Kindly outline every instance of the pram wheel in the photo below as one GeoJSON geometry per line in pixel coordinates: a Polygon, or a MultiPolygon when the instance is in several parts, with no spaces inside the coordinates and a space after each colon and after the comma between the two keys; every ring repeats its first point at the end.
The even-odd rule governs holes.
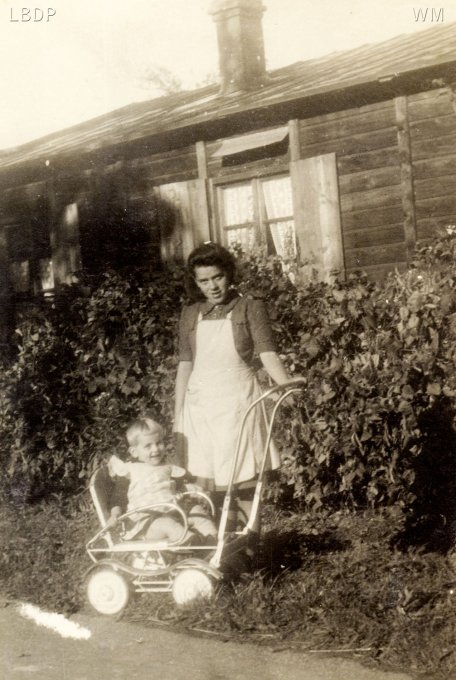
{"type": "Polygon", "coordinates": [[[174,579],[172,589],[172,594],[175,602],[179,605],[184,605],[199,599],[210,599],[214,593],[214,583],[212,578],[201,569],[193,568],[186,568],[178,572],[174,579]]]}
{"type": "Polygon", "coordinates": [[[130,586],[124,575],[109,565],[99,565],[92,570],[88,576],[86,582],[86,593],[87,599],[91,607],[98,613],[107,616],[119,617],[123,612],[127,606],[130,598],[130,586]]]}

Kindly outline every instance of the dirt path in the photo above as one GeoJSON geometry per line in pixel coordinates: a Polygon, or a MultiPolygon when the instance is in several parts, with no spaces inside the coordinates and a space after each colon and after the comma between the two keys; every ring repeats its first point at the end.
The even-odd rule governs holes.
{"type": "Polygon", "coordinates": [[[92,632],[88,640],[67,639],[21,616],[16,604],[0,607],[0,680],[7,680],[109,680],[118,678],[144,680],[154,678],[165,680],[410,680],[408,675],[367,669],[352,661],[338,658],[323,658],[284,650],[275,652],[257,646],[189,636],[160,629],[145,629],[136,625],[80,615],[71,619],[92,632]]]}

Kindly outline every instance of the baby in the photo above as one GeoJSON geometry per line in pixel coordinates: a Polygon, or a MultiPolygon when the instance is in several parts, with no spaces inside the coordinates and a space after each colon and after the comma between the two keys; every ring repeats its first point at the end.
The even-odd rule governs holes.
{"type": "MultiPolygon", "coordinates": [[[[114,455],[108,460],[108,468],[111,476],[128,477],[128,511],[137,509],[143,506],[175,502],[176,494],[176,479],[183,479],[187,473],[184,469],[165,462],[164,432],[161,425],[149,417],[136,419],[129,427],[126,434],[131,461],[124,462],[114,455]]],[[[136,525],[126,535],[127,539],[166,540],[179,543],[183,538],[184,527],[175,517],[168,514],[161,514],[157,508],[157,513],[150,514],[141,512],[130,515],[136,525]]],[[[188,525],[204,538],[204,544],[216,543],[217,530],[202,506],[194,505],[189,512],[188,525]]],[[[121,505],[115,505],[112,509],[107,525],[111,527],[115,526],[118,518],[122,513],[121,505]]],[[[185,536],[185,543],[194,543],[195,532],[189,530],[185,536]]],[[[194,485],[185,485],[188,491],[200,490],[194,485]]]]}

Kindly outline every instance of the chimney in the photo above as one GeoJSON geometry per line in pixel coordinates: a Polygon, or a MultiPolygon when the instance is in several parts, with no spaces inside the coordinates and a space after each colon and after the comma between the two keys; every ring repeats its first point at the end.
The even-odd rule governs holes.
{"type": "Polygon", "coordinates": [[[217,32],[219,51],[219,64],[221,80],[221,94],[244,90],[253,90],[258,88],[267,80],[262,25],[262,15],[265,9],[261,0],[214,0],[211,7],[210,12],[217,26],[217,32]]]}

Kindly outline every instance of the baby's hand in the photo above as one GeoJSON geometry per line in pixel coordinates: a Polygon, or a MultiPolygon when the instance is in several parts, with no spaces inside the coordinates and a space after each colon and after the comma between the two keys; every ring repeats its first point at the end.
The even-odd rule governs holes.
{"type": "Polygon", "coordinates": [[[116,456],[112,456],[108,459],[107,463],[107,467],[110,477],[112,477],[116,476],[116,470],[115,472],[116,464],[116,456]]]}
{"type": "Polygon", "coordinates": [[[118,506],[114,506],[111,510],[111,514],[109,518],[106,523],[105,528],[114,528],[117,524],[119,516],[120,518],[121,512],[121,508],[118,506]]]}

